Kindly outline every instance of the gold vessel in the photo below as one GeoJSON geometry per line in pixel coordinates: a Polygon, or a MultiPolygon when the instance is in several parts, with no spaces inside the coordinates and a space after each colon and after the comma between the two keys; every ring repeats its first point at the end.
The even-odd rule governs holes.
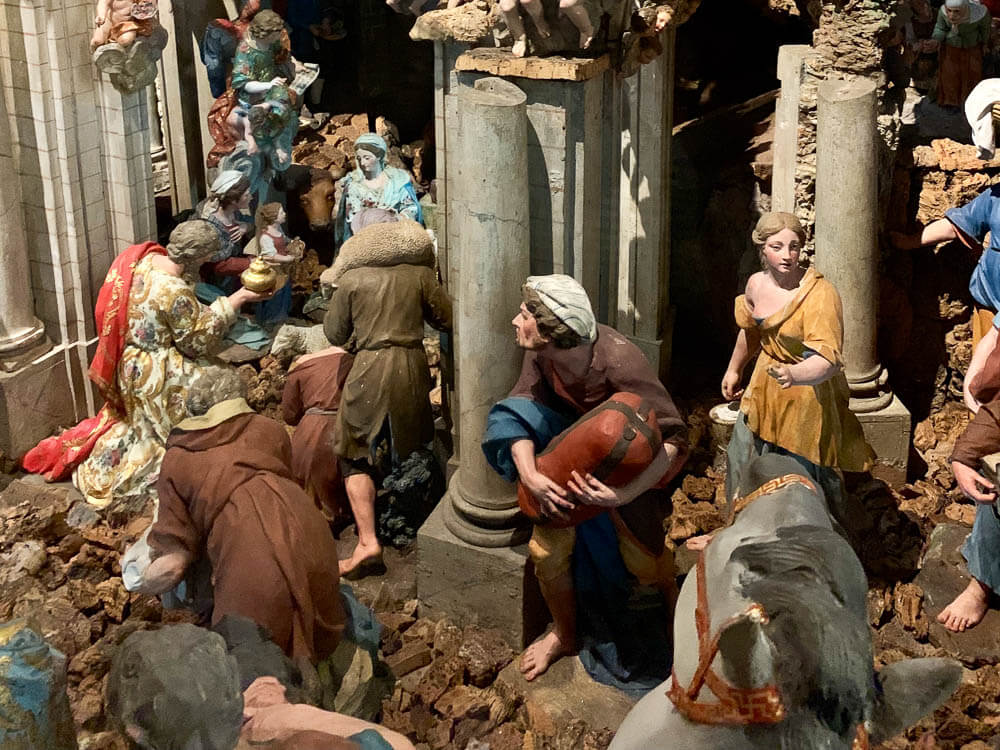
{"type": "Polygon", "coordinates": [[[262,258],[258,257],[253,260],[248,268],[241,273],[240,278],[242,285],[250,291],[258,293],[268,293],[275,289],[277,281],[277,275],[273,268],[262,258]]]}

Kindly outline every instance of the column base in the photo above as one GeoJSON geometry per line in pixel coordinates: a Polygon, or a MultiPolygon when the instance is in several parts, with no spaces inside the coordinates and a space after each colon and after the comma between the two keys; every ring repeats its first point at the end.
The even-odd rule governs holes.
{"type": "Polygon", "coordinates": [[[463,541],[453,534],[446,524],[446,514],[452,513],[450,499],[446,496],[437,506],[417,533],[417,587],[422,616],[435,618],[446,616],[460,626],[475,624],[481,627],[498,629],[513,648],[520,650],[543,631],[548,619],[548,613],[536,581],[525,544],[509,547],[478,547],[463,541]]]}
{"type": "Polygon", "coordinates": [[[876,467],[872,472],[891,483],[900,483],[905,481],[908,464],[911,424],[911,414],[896,395],[892,395],[888,405],[878,410],[856,414],[862,426],[865,437],[876,453],[876,467]]]}
{"type": "Polygon", "coordinates": [[[63,352],[55,351],[47,355],[22,364],[14,371],[0,371],[0,451],[10,457],[18,459],[41,440],[51,434],[59,427],[73,424],[77,421],[72,396],[72,392],[63,352]]]}

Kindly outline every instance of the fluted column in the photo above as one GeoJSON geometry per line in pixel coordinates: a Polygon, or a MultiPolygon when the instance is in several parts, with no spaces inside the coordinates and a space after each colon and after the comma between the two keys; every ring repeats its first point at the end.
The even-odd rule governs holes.
{"type": "Polygon", "coordinates": [[[847,81],[829,79],[818,86],[815,249],[817,267],[836,287],[843,301],[845,370],[851,393],[851,409],[859,413],[874,412],[889,405],[893,396],[887,385],[887,375],[878,359],[876,347],[878,286],[877,205],[878,187],[876,140],[876,85],[866,77],[847,81]]]}
{"type": "Polygon", "coordinates": [[[44,327],[35,315],[19,178],[14,165],[12,143],[5,101],[0,97],[0,357],[15,356],[44,338],[44,327]]]}
{"type": "Polygon", "coordinates": [[[513,485],[501,479],[487,463],[480,445],[490,407],[507,395],[519,375],[521,359],[510,322],[520,302],[520,288],[529,272],[529,235],[526,95],[514,84],[499,78],[484,78],[457,90],[457,126],[453,131],[449,164],[449,221],[457,224],[451,253],[458,256],[458,275],[451,279],[451,291],[456,300],[456,377],[459,468],[452,478],[447,495],[445,525],[463,542],[483,547],[510,546],[526,539],[527,530],[517,507],[513,485]]]}

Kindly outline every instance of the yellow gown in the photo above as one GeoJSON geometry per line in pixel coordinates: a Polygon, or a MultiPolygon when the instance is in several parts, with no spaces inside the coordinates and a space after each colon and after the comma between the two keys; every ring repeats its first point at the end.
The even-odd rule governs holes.
{"type": "Polygon", "coordinates": [[[842,367],[843,315],[841,299],[835,287],[816,270],[810,267],[803,278],[797,294],[780,310],[758,323],[742,294],[735,301],[736,323],[745,331],[751,352],[759,342],[761,351],[740,405],[749,429],[756,436],[817,465],[852,472],[868,471],[875,456],[864,437],[858,418],[849,410],[849,389],[843,370],[819,385],[794,385],[784,390],[768,372],[769,368],[801,362],[812,352],[842,367]]]}

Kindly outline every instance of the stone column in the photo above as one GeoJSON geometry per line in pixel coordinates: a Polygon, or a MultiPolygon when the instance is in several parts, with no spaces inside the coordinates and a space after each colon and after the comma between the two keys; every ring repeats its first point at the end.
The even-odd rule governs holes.
{"type": "Polygon", "coordinates": [[[455,300],[456,421],[458,428],[458,467],[447,493],[418,534],[418,593],[427,610],[445,613],[460,622],[474,622],[501,629],[515,646],[524,640],[525,549],[511,547],[526,540],[528,528],[517,507],[514,485],[501,479],[486,462],[480,445],[490,407],[506,396],[518,376],[522,356],[515,343],[510,321],[520,301],[520,288],[529,270],[529,238],[526,95],[510,81],[490,77],[457,87],[455,126],[450,132],[448,174],[448,222],[453,243],[450,248],[451,262],[459,267],[451,277],[450,291],[455,300]]]}
{"type": "Polygon", "coordinates": [[[795,175],[797,160],[800,91],[802,80],[802,67],[804,59],[814,51],[810,45],[784,45],[779,48],[777,67],[777,74],[781,84],[780,94],[776,103],[772,182],[772,210],[795,213],[795,175]]]}
{"type": "Polygon", "coordinates": [[[35,315],[18,175],[15,170],[7,114],[0,100],[0,270],[0,354],[0,358],[12,357],[24,352],[42,340],[45,334],[44,327],[35,315]]]}
{"type": "Polygon", "coordinates": [[[507,394],[517,378],[522,358],[514,340],[510,321],[520,300],[520,289],[529,271],[528,189],[526,148],[527,128],[525,94],[515,85],[498,77],[477,80],[474,87],[462,86],[458,93],[458,145],[451,164],[452,221],[458,221],[459,287],[452,290],[455,297],[457,414],[460,465],[450,484],[447,526],[457,537],[473,545],[491,547],[508,546],[524,538],[512,485],[502,480],[487,464],[480,445],[489,409],[507,394]]]}
{"type": "Polygon", "coordinates": [[[815,248],[817,268],[837,287],[843,301],[845,370],[851,394],[851,409],[858,413],[868,438],[881,462],[905,471],[908,450],[909,414],[887,386],[888,375],[878,360],[876,348],[878,284],[878,253],[877,236],[878,196],[876,108],[876,85],[866,77],[849,80],[827,80],[818,85],[815,248]]]}

